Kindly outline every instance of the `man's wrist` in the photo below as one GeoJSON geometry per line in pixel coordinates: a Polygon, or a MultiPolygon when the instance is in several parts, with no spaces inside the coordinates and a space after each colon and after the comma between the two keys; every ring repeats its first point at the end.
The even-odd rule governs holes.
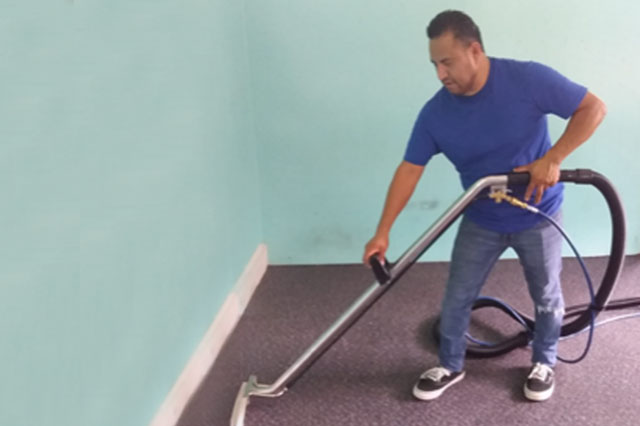
{"type": "Polygon", "coordinates": [[[383,236],[387,237],[389,235],[391,227],[387,225],[379,225],[376,231],[376,235],[379,236],[383,236]]]}
{"type": "Polygon", "coordinates": [[[556,165],[559,166],[565,158],[566,157],[560,150],[555,148],[556,147],[552,147],[546,154],[545,156],[547,160],[556,165]]]}

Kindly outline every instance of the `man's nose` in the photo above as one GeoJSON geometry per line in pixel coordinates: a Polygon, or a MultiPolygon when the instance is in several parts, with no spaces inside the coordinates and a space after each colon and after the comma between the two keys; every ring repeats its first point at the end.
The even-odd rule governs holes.
{"type": "Polygon", "coordinates": [[[448,76],[446,68],[442,65],[441,64],[437,64],[436,66],[437,76],[440,81],[442,81],[448,76]]]}

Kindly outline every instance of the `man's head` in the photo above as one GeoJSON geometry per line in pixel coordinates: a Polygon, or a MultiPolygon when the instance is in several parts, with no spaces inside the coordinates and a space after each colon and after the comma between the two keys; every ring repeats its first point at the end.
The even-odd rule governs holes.
{"type": "Polygon", "coordinates": [[[488,60],[484,52],[479,29],[470,17],[460,11],[446,11],[439,14],[432,20],[427,28],[427,34],[430,40],[429,44],[431,61],[436,68],[438,77],[449,92],[458,95],[472,95],[478,92],[485,83],[488,72],[488,60]]]}

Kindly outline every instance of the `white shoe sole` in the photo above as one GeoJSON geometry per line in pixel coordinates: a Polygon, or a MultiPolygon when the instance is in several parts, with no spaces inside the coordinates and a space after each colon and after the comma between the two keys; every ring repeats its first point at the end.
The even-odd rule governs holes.
{"type": "Polygon", "coordinates": [[[418,388],[416,383],[413,389],[413,393],[414,397],[420,400],[427,401],[432,400],[437,398],[447,389],[454,384],[457,383],[463,379],[465,375],[465,372],[463,372],[441,389],[436,390],[432,391],[425,391],[418,388]]]}
{"type": "Polygon", "coordinates": [[[527,399],[533,401],[539,402],[544,401],[550,398],[554,390],[555,384],[551,386],[551,388],[545,391],[541,392],[536,392],[529,390],[525,383],[524,390],[524,394],[527,399]]]}

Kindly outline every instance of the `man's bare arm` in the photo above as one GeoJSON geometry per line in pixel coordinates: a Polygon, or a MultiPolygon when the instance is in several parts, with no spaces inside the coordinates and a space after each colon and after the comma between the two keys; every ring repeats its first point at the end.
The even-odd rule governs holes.
{"type": "Polygon", "coordinates": [[[420,166],[404,161],[398,167],[388,190],[383,212],[377,228],[375,236],[366,244],[363,261],[366,265],[370,256],[377,252],[379,259],[383,260],[386,251],[388,247],[389,234],[392,226],[399,214],[403,210],[414,191],[417,184],[424,170],[424,166],[420,166]]]}

